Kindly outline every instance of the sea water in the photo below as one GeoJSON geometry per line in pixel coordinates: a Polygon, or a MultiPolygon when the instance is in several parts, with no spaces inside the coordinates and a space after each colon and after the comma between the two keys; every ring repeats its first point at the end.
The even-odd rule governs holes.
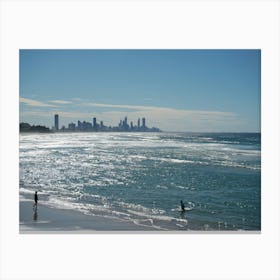
{"type": "Polygon", "coordinates": [[[148,230],[158,229],[163,230],[261,230],[261,151],[260,134],[248,133],[216,134],[180,133],[89,133],[80,133],[20,134],[19,164],[20,176],[19,192],[21,200],[32,199],[36,189],[39,194],[40,203],[56,208],[71,209],[82,212],[87,215],[94,215],[130,221],[142,225],[148,230]],[[180,211],[180,200],[184,202],[186,211],[180,211]]]}

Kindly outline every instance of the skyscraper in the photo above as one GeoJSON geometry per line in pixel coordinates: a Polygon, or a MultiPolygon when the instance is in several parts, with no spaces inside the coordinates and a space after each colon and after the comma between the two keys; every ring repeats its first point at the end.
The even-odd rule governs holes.
{"type": "Polygon", "coordinates": [[[145,128],[146,126],[146,119],[144,118],[142,118],[142,127],[145,128]]]}
{"type": "Polygon", "coordinates": [[[93,128],[95,128],[96,130],[97,126],[96,117],[94,117],[93,120],[93,128]]]}
{"type": "Polygon", "coordinates": [[[81,130],[82,128],[82,124],[80,120],[78,120],[78,130],[81,130]]]}
{"type": "Polygon", "coordinates": [[[54,116],[54,124],[55,130],[59,130],[59,116],[60,115],[56,114],[54,116]]]}

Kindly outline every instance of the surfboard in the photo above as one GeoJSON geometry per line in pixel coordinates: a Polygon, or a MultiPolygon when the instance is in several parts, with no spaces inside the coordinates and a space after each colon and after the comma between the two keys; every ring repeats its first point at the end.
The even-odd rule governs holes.
{"type": "Polygon", "coordinates": [[[181,207],[177,207],[179,208],[171,209],[171,211],[181,212],[182,214],[184,212],[193,210],[193,208],[191,207],[185,207],[184,211],[183,209],[182,211],[181,207]]]}

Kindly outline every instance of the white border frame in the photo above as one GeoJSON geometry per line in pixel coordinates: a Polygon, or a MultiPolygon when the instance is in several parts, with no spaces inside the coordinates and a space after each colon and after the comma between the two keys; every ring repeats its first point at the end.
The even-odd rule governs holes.
{"type": "Polygon", "coordinates": [[[212,1],[179,1],[161,0],[147,1],[102,1],[2,0],[0,4],[1,12],[1,92],[0,101],[1,169],[0,216],[1,220],[0,235],[0,279],[7,279],[254,279],[280,279],[279,228],[279,157],[279,46],[279,4],[278,0],[212,1]],[[262,49],[262,234],[212,234],[162,235],[158,234],[74,235],[55,234],[19,235],[18,214],[18,70],[19,49],[26,48],[69,48],[73,49],[134,48],[232,49],[239,48],[262,49]]]}

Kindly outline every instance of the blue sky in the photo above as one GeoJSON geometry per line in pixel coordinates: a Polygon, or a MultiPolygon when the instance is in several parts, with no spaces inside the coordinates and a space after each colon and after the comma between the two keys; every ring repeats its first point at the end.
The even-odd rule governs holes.
{"type": "Polygon", "coordinates": [[[103,120],[105,125],[117,125],[125,116],[136,124],[138,118],[146,117],[148,127],[156,126],[165,131],[229,132],[260,132],[260,97],[261,54],[260,50],[20,50],[20,121],[53,127],[53,114],[60,114],[60,125],[67,126],[69,122],[90,121],[96,116],[98,121],[103,120]]]}

